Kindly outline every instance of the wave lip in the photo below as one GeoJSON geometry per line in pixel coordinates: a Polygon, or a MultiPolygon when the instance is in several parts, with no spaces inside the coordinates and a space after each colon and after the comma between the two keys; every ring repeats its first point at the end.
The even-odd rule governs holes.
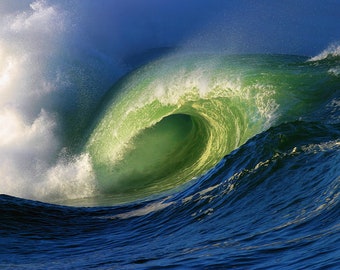
{"type": "Polygon", "coordinates": [[[105,193],[115,194],[126,193],[143,196],[168,190],[203,174],[213,167],[226,155],[241,145],[251,137],[275,124],[298,119],[302,115],[307,114],[320,104],[320,98],[311,97],[311,90],[315,96],[325,95],[324,88],[333,91],[334,83],[328,72],[329,65],[321,66],[310,65],[303,57],[268,55],[232,56],[210,55],[195,56],[191,55],[166,58],[146,65],[121,80],[106,97],[106,103],[97,116],[88,140],[83,148],[90,156],[97,179],[99,189],[105,193]]]}
{"type": "Polygon", "coordinates": [[[333,44],[319,54],[309,59],[309,61],[318,61],[323,60],[329,58],[333,58],[340,57],[340,44],[333,44]]]}

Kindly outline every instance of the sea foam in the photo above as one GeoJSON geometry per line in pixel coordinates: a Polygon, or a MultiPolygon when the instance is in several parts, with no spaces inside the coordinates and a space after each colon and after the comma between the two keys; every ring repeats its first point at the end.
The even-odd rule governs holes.
{"type": "MultiPolygon", "coordinates": [[[[61,198],[72,198],[76,196],[88,196],[93,190],[93,176],[91,172],[91,164],[87,156],[66,157],[60,153],[66,152],[62,142],[63,126],[61,114],[56,108],[58,104],[56,97],[60,96],[65,98],[69,95],[68,91],[76,86],[74,81],[70,80],[60,58],[64,58],[72,48],[68,48],[63,44],[63,40],[69,38],[69,28],[68,14],[56,5],[50,5],[45,1],[36,1],[27,6],[23,3],[19,12],[1,14],[0,43],[0,193],[27,198],[47,200],[57,200],[61,198]]],[[[74,66],[73,71],[77,71],[74,66]]]]}

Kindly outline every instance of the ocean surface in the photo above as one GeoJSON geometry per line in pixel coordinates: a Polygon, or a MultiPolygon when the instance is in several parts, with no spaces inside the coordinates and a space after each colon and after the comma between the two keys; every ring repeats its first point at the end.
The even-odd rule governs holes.
{"type": "Polygon", "coordinates": [[[30,5],[31,12],[7,18],[6,39],[0,43],[0,92],[2,96],[0,115],[0,243],[0,269],[297,269],[340,269],[340,45],[332,45],[315,56],[266,53],[246,54],[169,52],[169,48],[156,49],[147,53],[121,76],[111,79],[101,68],[104,63],[114,69],[95,52],[87,58],[82,69],[75,69],[73,59],[84,59],[84,55],[57,43],[54,34],[64,35],[63,28],[56,19],[64,18],[58,9],[40,0],[30,5]],[[53,37],[42,28],[32,26],[36,20],[51,22],[53,37]],[[30,37],[44,32],[47,43],[42,44],[30,37]],[[29,33],[22,43],[15,40],[18,32],[23,35],[29,33]],[[41,50],[38,57],[34,49],[38,46],[41,50]],[[63,56],[65,51],[78,57],[63,56]],[[53,59],[53,65],[46,63],[46,59],[53,59]],[[22,45],[27,49],[18,52],[22,45]]]}

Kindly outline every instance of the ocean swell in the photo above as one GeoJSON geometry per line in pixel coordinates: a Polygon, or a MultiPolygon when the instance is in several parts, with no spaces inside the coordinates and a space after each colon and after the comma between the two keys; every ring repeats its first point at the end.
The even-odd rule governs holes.
{"type": "MultiPolygon", "coordinates": [[[[104,196],[111,196],[107,204],[132,200],[178,188],[208,172],[226,155],[243,144],[255,135],[283,122],[299,119],[312,120],[319,116],[327,122],[338,121],[339,100],[337,96],[339,72],[339,47],[336,43],[314,58],[285,55],[227,55],[223,53],[185,53],[177,50],[157,61],[150,61],[154,57],[150,53],[136,65],[124,62],[130,54],[117,44],[109,52],[90,38],[81,23],[89,20],[84,10],[93,4],[87,1],[81,9],[81,4],[38,0],[21,2],[5,1],[1,2],[0,54],[0,193],[47,202],[65,203],[84,198],[89,198],[89,204],[96,204],[96,200],[104,196]],[[137,67],[142,63],[148,63],[117,81],[119,77],[137,67]],[[104,95],[115,81],[109,94],[104,95]]],[[[94,29],[85,29],[94,34],[98,23],[94,29]]],[[[148,47],[146,40],[142,48],[148,47]]]]}
{"type": "Polygon", "coordinates": [[[334,82],[327,72],[328,64],[316,67],[306,62],[307,58],[275,55],[271,56],[252,55],[248,56],[234,56],[212,55],[189,56],[181,55],[153,62],[125,77],[116,85],[106,97],[106,103],[98,114],[84,149],[90,156],[97,179],[99,189],[112,194],[123,193],[135,197],[156,194],[173,188],[203,174],[213,167],[226,155],[241,145],[254,135],[265,130],[274,124],[306,117],[320,104],[319,95],[330,96],[334,93],[334,82]],[[178,134],[170,135],[177,130],[178,134]]]}

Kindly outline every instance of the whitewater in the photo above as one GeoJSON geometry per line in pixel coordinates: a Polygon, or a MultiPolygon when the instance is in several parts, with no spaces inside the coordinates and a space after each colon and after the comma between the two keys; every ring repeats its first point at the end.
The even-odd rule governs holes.
{"type": "MultiPolygon", "coordinates": [[[[318,53],[310,56],[274,52],[250,52],[217,49],[213,47],[196,50],[197,39],[180,47],[157,46],[149,49],[149,41],[139,42],[141,48],[135,55],[129,52],[134,50],[112,38],[107,41],[109,49],[97,40],[104,28],[90,27],[92,19],[85,16],[90,9],[101,10],[95,3],[40,1],[4,2],[0,6],[0,149],[0,269],[55,269],[92,268],[147,269],[151,268],[208,269],[230,268],[245,269],[336,269],[339,264],[340,98],[340,45],[336,42],[331,43],[318,53]]],[[[134,43],[137,32],[128,36],[127,25],[123,36],[127,44],[134,43]]],[[[130,7],[116,3],[118,10],[130,7]]],[[[171,36],[158,38],[168,42],[171,36]]],[[[105,3],[112,8],[114,3],[105,3]]]]}

